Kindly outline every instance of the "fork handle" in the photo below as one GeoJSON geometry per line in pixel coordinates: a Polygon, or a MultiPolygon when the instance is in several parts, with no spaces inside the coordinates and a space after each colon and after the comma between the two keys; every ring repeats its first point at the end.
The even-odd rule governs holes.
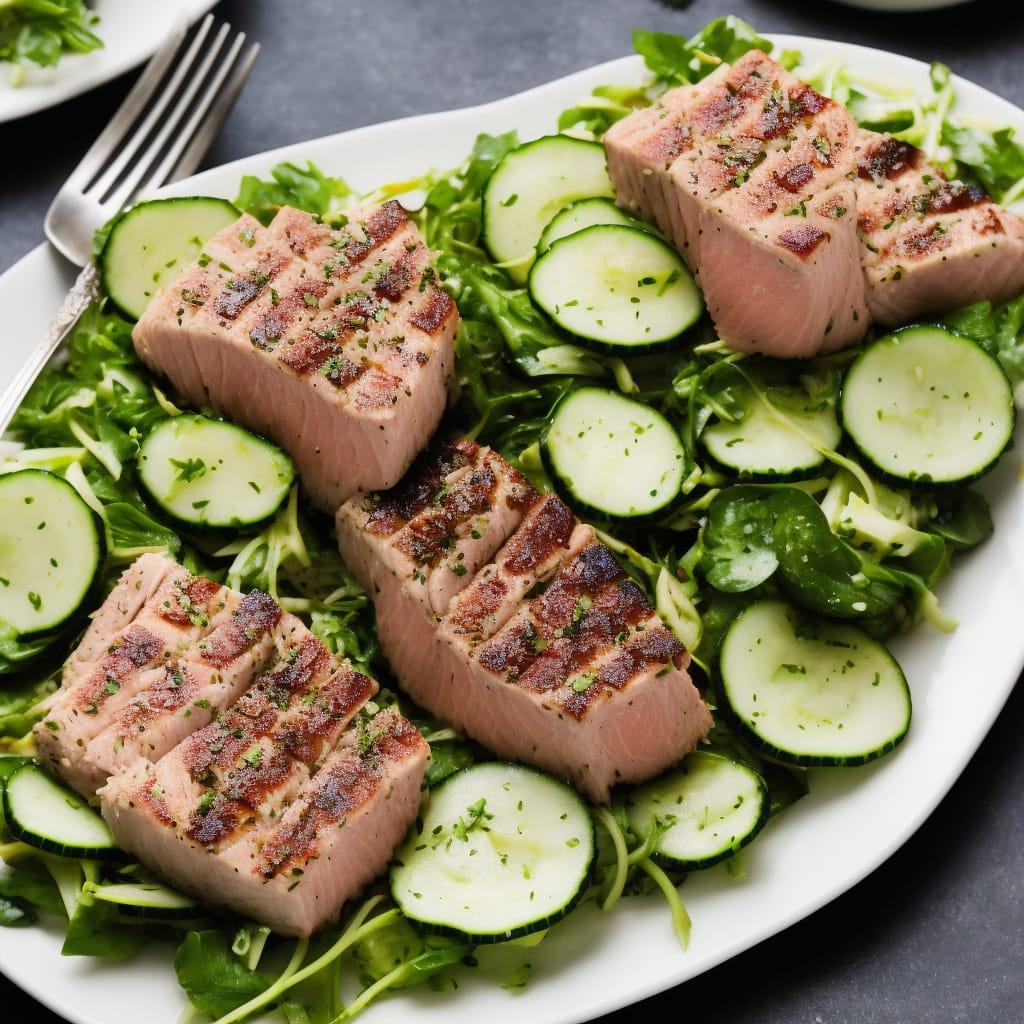
{"type": "Polygon", "coordinates": [[[40,343],[0,397],[0,436],[6,430],[27,393],[47,363],[93,299],[99,295],[99,279],[95,263],[89,262],[81,271],[52,320],[46,333],[40,343]]]}

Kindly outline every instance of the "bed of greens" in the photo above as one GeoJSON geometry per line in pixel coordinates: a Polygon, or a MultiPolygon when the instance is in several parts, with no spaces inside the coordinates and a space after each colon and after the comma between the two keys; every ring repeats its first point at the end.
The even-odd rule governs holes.
{"type": "Polygon", "coordinates": [[[0,8],[0,60],[10,64],[9,84],[18,85],[28,64],[53,68],[67,53],[88,53],[105,45],[96,31],[98,19],[85,0],[7,0],[0,8]]]}
{"type": "MultiPolygon", "coordinates": [[[[951,483],[901,480],[864,460],[841,431],[828,445],[816,436],[814,464],[779,474],[751,473],[728,462],[737,445],[735,424],[753,425],[763,411],[798,430],[809,411],[837,409],[847,369],[865,347],[800,364],[770,363],[728,351],[703,315],[669,346],[628,354],[579,343],[537,306],[523,281],[493,262],[483,239],[483,198],[494,169],[523,141],[513,134],[480,135],[462,166],[381,189],[379,196],[417,194],[416,221],[437,257],[437,273],[460,307],[457,359],[460,397],[442,429],[492,445],[543,489],[558,486],[543,452],[553,410],[581,389],[604,388],[644,404],[675,429],[686,457],[677,495],[639,521],[583,510],[693,656],[691,671],[713,707],[727,696],[721,684],[721,639],[735,621],[792,607],[880,645],[913,629],[955,630],[935,593],[962,554],[991,536],[992,514],[971,473],[951,483]]],[[[90,309],[70,339],[65,359],[41,376],[11,424],[14,441],[0,449],[0,475],[30,468],[54,473],[70,484],[97,513],[103,525],[102,592],[139,553],[163,549],[199,573],[241,590],[262,589],[305,619],[326,644],[383,683],[382,701],[398,701],[432,744],[427,781],[432,788],[486,757],[474,744],[402,701],[376,644],[371,603],[340,562],[329,521],[306,508],[295,485],[272,520],[248,529],[185,525],[154,501],[139,476],[139,450],[153,429],[186,412],[140,365],[131,347],[131,322],[100,301],[90,309]]],[[[333,928],[308,940],[284,940],[262,927],[183,900],[146,915],[113,898],[112,885],[158,886],[141,866],[112,859],[58,857],[16,839],[0,820],[0,924],[11,929],[60,920],[66,955],[128,960],[153,943],[165,944],[196,1017],[224,1024],[276,1007],[290,1024],[348,1020],[390,990],[416,986],[448,991],[486,955],[502,958],[507,988],[525,987],[545,931],[486,950],[471,941],[418,929],[396,906],[383,880],[333,928]]],[[[641,87],[600,87],[563,113],[551,130],[597,140],[610,124],[673,85],[695,81],[756,44],[819,89],[846,104],[860,123],[920,145],[956,177],[981,184],[996,201],[1011,207],[1024,196],[1024,151],[1008,130],[974,126],[953,119],[954,87],[947,67],[931,67],[932,94],[923,97],[838,62],[806,68],[799,53],[779,53],[747,25],[725,17],[690,39],[637,31],[633,40],[651,75],[641,87]]],[[[684,956],[689,923],[680,888],[691,868],[662,843],[672,822],[643,826],[649,792],[618,794],[609,808],[592,807],[596,852],[582,901],[605,911],[636,894],[661,893],[684,956]]],[[[30,731],[39,716],[35,705],[59,684],[61,665],[83,624],[81,619],[29,635],[0,620],[0,784],[32,755],[30,731]]],[[[764,807],[757,826],[801,800],[812,782],[806,764],[769,744],[757,750],[734,717],[722,713],[706,749],[689,765],[695,777],[712,766],[699,758],[725,757],[764,807]]],[[[283,203],[327,217],[362,197],[320,167],[283,162],[266,178],[243,178],[234,203],[266,222],[283,203]]],[[[1023,297],[996,307],[984,302],[931,321],[926,328],[968,341],[999,363],[1011,388],[1024,381],[1024,301],[1023,297]]],[[[719,871],[742,874],[742,852],[733,847],[705,857],[719,871]]]]}

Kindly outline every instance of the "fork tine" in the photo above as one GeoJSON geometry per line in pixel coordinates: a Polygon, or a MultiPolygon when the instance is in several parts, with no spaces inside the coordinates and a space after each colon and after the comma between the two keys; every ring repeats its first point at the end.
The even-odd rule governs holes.
{"type": "MultiPolygon", "coordinates": [[[[244,55],[232,62],[229,77],[227,64],[216,82],[211,86],[210,95],[215,97],[207,112],[209,116],[203,117],[202,111],[197,110],[188,124],[181,140],[189,139],[188,146],[176,146],[176,162],[170,166],[171,153],[161,168],[164,181],[171,182],[192,174],[197,168],[219,129],[238,97],[247,79],[260,49],[259,43],[252,43],[244,55]]],[[[236,50],[241,48],[244,39],[244,35],[237,41],[236,50]]]]}
{"type": "Polygon", "coordinates": [[[123,136],[124,126],[135,122],[144,110],[152,95],[176,55],[187,33],[189,25],[187,18],[182,16],[166,42],[153,56],[106,126],[97,137],[68,178],[64,187],[83,189],[93,180],[98,170],[123,136]]]}
{"type": "MultiPolygon", "coordinates": [[[[94,190],[103,205],[115,208],[123,207],[141,191],[164,184],[199,124],[206,122],[208,113],[245,42],[245,35],[240,33],[231,45],[227,44],[229,27],[223,24],[214,39],[208,39],[211,22],[206,22],[151,111],[111,166],[95,183],[94,190]]],[[[229,105],[218,109],[218,118],[226,115],[229,105]]]]}
{"type": "Polygon", "coordinates": [[[156,85],[148,103],[144,104],[135,119],[122,125],[124,135],[120,146],[108,153],[109,164],[97,168],[97,175],[82,190],[92,192],[99,203],[111,202],[110,191],[129,165],[135,170],[140,164],[144,170],[149,166],[137,158],[137,154],[142,145],[147,143],[167,108],[178,93],[186,76],[190,75],[212,23],[211,17],[207,16],[199,26],[185,53],[178,58],[166,82],[162,81],[156,85]]]}

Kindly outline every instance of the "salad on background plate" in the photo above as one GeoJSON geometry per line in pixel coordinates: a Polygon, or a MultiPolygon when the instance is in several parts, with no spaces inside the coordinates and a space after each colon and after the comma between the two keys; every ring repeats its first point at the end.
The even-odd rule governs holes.
{"type": "MultiPolygon", "coordinates": [[[[109,991],[143,993],[153,1019],[176,1020],[189,1003],[196,1019],[227,1022],[272,1010],[287,1020],[399,1019],[528,1013],[550,1023],[588,1019],[680,983],[802,918],[860,880],[908,838],[949,789],[996,717],[1024,663],[1024,647],[1011,619],[1022,598],[1021,497],[1012,447],[943,488],[896,480],[830,434],[810,445],[821,458],[795,472],[754,479],[729,458],[748,443],[730,427],[756,424],[763,406],[789,424],[836,407],[852,355],[766,369],[725,350],[698,309],[673,345],[631,353],[580,343],[486,247],[482,222],[487,186],[510,153],[557,132],[592,141],[630,111],[758,45],[820,91],[845,103],[860,123],[911,142],[1012,210],[1024,187],[1024,154],[1016,140],[1024,114],[936,65],[802,37],[763,37],[731,17],[713,22],[692,39],[637,31],[636,54],[487,106],[387,124],[280,150],[205,173],[166,191],[168,196],[222,197],[263,220],[284,203],[329,218],[356,198],[398,196],[408,203],[462,316],[456,351],[461,394],[446,427],[494,447],[544,490],[558,486],[548,438],[562,399],[604,389],[606,402],[638,401],[668,422],[681,442],[687,471],[677,500],[633,522],[568,491],[694,656],[694,674],[710,697],[722,699],[719,638],[764,612],[774,633],[785,624],[777,605],[752,598],[803,595],[826,618],[837,583],[870,574],[875,602],[866,610],[854,599],[837,616],[887,653],[913,699],[897,738],[853,759],[803,762],[771,742],[754,750],[724,714],[713,738],[713,751],[759,779],[767,808],[750,837],[704,867],[682,867],[658,845],[674,823],[663,816],[654,831],[636,823],[649,792],[594,809],[594,861],[581,898],[562,920],[504,943],[479,944],[419,929],[395,908],[385,879],[325,933],[298,942],[162,892],[160,907],[108,900],[111,884],[160,885],[138,866],[42,853],[8,835],[0,853],[9,864],[0,884],[0,969],[28,991],[77,1023],[97,1024],[138,1012],[130,997],[110,1004],[109,991]],[[782,551],[770,523],[789,522],[792,542],[782,551]],[[968,674],[983,681],[967,701],[960,681],[968,674]]],[[[389,671],[376,646],[371,603],[341,565],[329,524],[302,504],[296,488],[271,520],[244,531],[193,530],[145,495],[136,468],[141,442],[152,430],[186,412],[139,363],[130,344],[131,320],[100,302],[74,332],[65,360],[42,376],[17,415],[0,470],[43,469],[62,477],[97,510],[103,524],[105,586],[138,554],[159,549],[236,588],[265,590],[309,622],[320,639],[386,683],[389,671]]],[[[34,638],[11,630],[0,638],[0,726],[13,778],[41,697],[53,689],[72,640],[66,633],[34,638]]],[[[914,327],[983,354],[1010,392],[1022,378],[1022,298],[949,312],[914,327]]],[[[474,745],[414,708],[407,709],[431,742],[431,786],[487,760],[474,745]]],[[[37,252],[0,279],[0,303],[33,283],[42,300],[63,290],[60,272],[37,252]]]]}
{"type": "Polygon", "coordinates": [[[28,0],[18,0],[0,7],[0,123],[45,110],[103,84],[147,61],[174,29],[178,19],[184,11],[193,21],[212,8],[217,0],[189,0],[177,5],[154,0],[57,0],[39,3],[28,0]]]}

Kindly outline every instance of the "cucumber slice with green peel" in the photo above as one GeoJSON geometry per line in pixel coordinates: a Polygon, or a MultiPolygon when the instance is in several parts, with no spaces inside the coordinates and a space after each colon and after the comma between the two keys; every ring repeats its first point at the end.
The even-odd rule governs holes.
{"type": "Polygon", "coordinates": [[[200,258],[204,243],[241,216],[241,211],[227,199],[202,196],[188,196],[148,200],[136,204],[114,221],[100,252],[98,264],[102,287],[109,299],[126,318],[137,320],[159,288],[175,279],[186,266],[200,258]]]}
{"type": "Polygon", "coordinates": [[[655,780],[633,788],[625,798],[626,814],[632,828],[641,837],[654,833],[654,858],[686,870],[704,869],[725,860],[755,838],[770,815],[770,798],[763,778],[749,766],[711,751],[697,750],[687,755],[679,766],[655,780]]]}
{"type": "Polygon", "coordinates": [[[202,905],[195,899],[159,882],[85,882],[83,892],[94,900],[116,906],[121,913],[127,916],[158,920],[175,920],[192,918],[202,912],[202,905]]]}
{"type": "Polygon", "coordinates": [[[648,352],[671,345],[700,318],[704,310],[703,297],[693,277],[676,250],[661,238],[642,228],[619,225],[593,225],[556,240],[536,260],[529,272],[528,287],[532,300],[556,324],[577,339],[580,345],[613,354],[634,354],[648,352]]]}
{"type": "Polygon", "coordinates": [[[594,196],[572,202],[556,214],[544,229],[537,244],[538,253],[545,251],[554,241],[587,227],[614,224],[624,226],[641,227],[652,230],[650,226],[639,221],[617,205],[613,199],[603,196],[594,196]]]}
{"type": "Polygon", "coordinates": [[[889,478],[921,484],[951,484],[977,479],[991,469],[1012,440],[1016,417],[1011,384],[997,359],[972,340],[933,326],[909,326],[871,342],[850,365],[841,391],[839,418],[852,443],[870,463],[889,478]]]}
{"type": "Polygon", "coordinates": [[[780,599],[765,598],[746,606],[727,626],[716,649],[711,668],[721,710],[754,749],[766,758],[803,767],[863,765],[893,750],[908,733],[912,712],[911,695],[903,670],[885,646],[856,625],[826,620],[800,611],[780,599]]]}
{"type": "Polygon", "coordinates": [[[3,792],[5,825],[12,837],[38,849],[62,856],[77,858],[120,857],[121,852],[109,828],[99,812],[88,804],[85,799],[48,774],[36,761],[18,767],[7,779],[3,792]]]}
{"type": "Polygon", "coordinates": [[[540,441],[540,453],[546,469],[561,497],[579,513],[607,520],[642,520],[668,512],[680,496],[683,481],[690,466],[680,434],[662,413],[647,404],[612,389],[596,386],[585,386],[565,394],[556,404],[540,441]]]}
{"type": "Polygon", "coordinates": [[[709,456],[720,466],[744,479],[796,479],[812,475],[826,463],[826,452],[836,449],[843,436],[834,405],[813,400],[801,389],[772,387],[760,394],[752,391],[743,408],[743,417],[735,420],[718,419],[708,425],[700,434],[700,441],[709,456]]]}
{"type": "Polygon", "coordinates": [[[160,507],[177,520],[197,526],[217,527],[251,525],[264,521],[278,510],[286,498],[295,478],[293,460],[276,445],[234,424],[204,416],[186,413],[160,421],[143,440],[138,453],[139,479],[145,490],[160,507]]]}
{"type": "Polygon", "coordinates": [[[90,594],[103,561],[105,544],[102,522],[69,481],[47,470],[23,469],[0,475],[0,616],[21,638],[44,634],[70,624],[90,594]]]}
{"type": "Polygon", "coordinates": [[[524,143],[511,150],[499,161],[484,188],[482,199],[482,231],[484,245],[493,262],[503,266],[516,283],[523,284],[536,254],[538,240],[553,216],[571,202],[590,197],[614,198],[614,189],[608,173],[604,146],[599,142],[562,134],[552,134],[524,143]]]}
{"type": "Polygon", "coordinates": [[[481,762],[448,776],[426,799],[416,826],[397,851],[389,872],[390,892],[403,913],[425,930],[482,944],[507,941],[545,929],[568,913],[582,896],[596,851],[593,819],[585,800],[568,784],[534,768],[503,762],[481,762]]]}

